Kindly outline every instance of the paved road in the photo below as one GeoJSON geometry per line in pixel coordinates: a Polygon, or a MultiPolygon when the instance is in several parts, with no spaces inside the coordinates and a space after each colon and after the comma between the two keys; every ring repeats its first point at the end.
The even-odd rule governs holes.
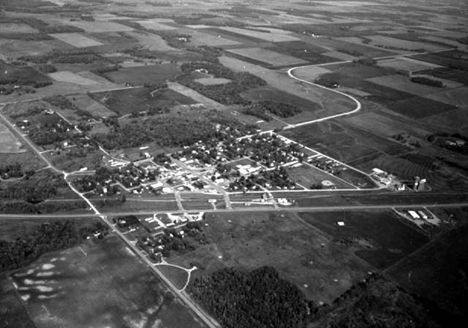
{"type": "MultiPolygon", "coordinates": [[[[232,209],[221,209],[189,210],[188,212],[223,213],[233,213],[262,212],[266,211],[271,212],[281,211],[288,212],[315,212],[338,211],[348,210],[349,211],[376,210],[393,209],[419,209],[423,207],[430,208],[442,207],[443,208],[453,208],[468,207],[468,201],[452,203],[439,203],[435,204],[425,203],[410,204],[394,203],[379,205],[360,205],[360,204],[304,206],[300,207],[294,206],[289,207],[283,206],[276,207],[272,206],[250,207],[243,207],[232,209]]],[[[92,213],[70,214],[0,214],[0,218],[13,219],[46,219],[68,218],[105,217],[112,217],[124,215],[152,215],[159,212],[170,213],[180,213],[180,210],[159,211],[156,209],[150,211],[146,210],[140,211],[118,212],[92,213]]]]}

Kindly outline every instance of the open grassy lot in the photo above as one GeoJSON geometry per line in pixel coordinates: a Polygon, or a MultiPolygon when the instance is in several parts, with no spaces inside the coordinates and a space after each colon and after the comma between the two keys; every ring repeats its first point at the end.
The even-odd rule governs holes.
{"type": "Polygon", "coordinates": [[[384,269],[427,243],[429,239],[405,222],[400,221],[397,215],[390,211],[372,211],[367,211],[329,212],[315,213],[299,213],[300,217],[309,224],[319,229],[329,235],[337,245],[350,250],[373,266],[378,269],[384,269]],[[343,222],[344,226],[338,225],[338,222],[343,222]]]}
{"type": "MultiPolygon", "coordinates": [[[[100,243],[88,242],[81,245],[64,251],[52,252],[43,256],[36,262],[24,269],[17,271],[9,276],[11,281],[2,278],[2,286],[7,281],[11,286],[14,282],[18,297],[22,300],[31,320],[39,327],[51,327],[59,320],[62,326],[81,328],[94,326],[122,327],[126,326],[151,327],[158,325],[166,327],[203,327],[194,317],[166,288],[154,274],[115,236],[110,236],[100,243]]],[[[18,327],[7,324],[5,328],[14,328],[18,327]]]]}
{"type": "Polygon", "coordinates": [[[192,99],[170,89],[162,89],[155,92],[152,92],[146,88],[134,88],[108,92],[103,92],[92,94],[92,98],[103,104],[112,111],[120,115],[128,114],[136,111],[138,112],[147,110],[152,106],[160,106],[171,107],[178,104],[192,104],[196,103],[192,99]]]}
{"type": "Polygon", "coordinates": [[[233,49],[229,50],[229,52],[262,62],[272,66],[287,66],[298,65],[308,63],[301,59],[279,53],[261,48],[241,48],[239,49],[233,49]]]}
{"type": "Polygon", "coordinates": [[[387,271],[399,284],[408,290],[430,299],[442,308],[450,313],[467,318],[466,310],[468,303],[464,274],[468,269],[467,265],[468,259],[466,250],[468,247],[468,226],[466,225],[448,232],[432,242],[418,252],[394,266],[387,271]]]}
{"type": "MultiPolygon", "coordinates": [[[[22,149],[22,144],[16,136],[9,130],[5,124],[4,125],[1,119],[0,122],[0,153],[19,153],[24,152],[27,150],[23,148],[22,149]]],[[[1,159],[0,162],[1,164],[1,159]]]]}
{"type": "Polygon", "coordinates": [[[172,258],[170,262],[189,267],[193,264],[200,268],[192,273],[193,277],[208,274],[221,268],[234,266],[250,270],[266,265],[275,267],[279,272],[281,277],[294,283],[305,293],[308,298],[318,301],[329,302],[367,274],[369,267],[354,257],[351,253],[337,245],[316,229],[306,224],[294,214],[278,213],[256,213],[206,214],[204,232],[211,242],[198,248],[192,252],[172,258]]]}
{"type": "Polygon", "coordinates": [[[36,154],[31,151],[25,151],[27,152],[5,153],[1,153],[0,160],[0,165],[6,165],[18,163],[21,163],[24,170],[38,170],[44,168],[45,164],[36,154]]]}
{"type": "Polygon", "coordinates": [[[78,33],[59,33],[57,34],[51,34],[51,36],[57,39],[67,43],[77,48],[90,47],[103,45],[104,44],[100,42],[78,33]]]}
{"type": "Polygon", "coordinates": [[[288,175],[293,181],[301,185],[306,188],[310,188],[314,185],[320,185],[322,181],[327,180],[333,182],[337,189],[355,189],[354,186],[334,176],[316,168],[311,165],[303,164],[301,167],[287,168],[288,175]]]}
{"type": "Polygon", "coordinates": [[[325,121],[314,124],[312,129],[308,126],[299,127],[285,131],[280,133],[293,140],[327,155],[331,157],[349,164],[360,159],[384,154],[395,155],[407,151],[407,148],[397,143],[381,137],[353,126],[335,122],[329,122],[325,121]]]}
{"type": "Polygon", "coordinates": [[[177,75],[181,73],[177,65],[173,64],[164,64],[160,65],[153,65],[147,66],[126,68],[122,68],[116,71],[109,72],[104,74],[108,79],[115,83],[123,84],[124,83],[132,83],[136,85],[141,85],[147,83],[159,83],[174,79],[177,75]]]}

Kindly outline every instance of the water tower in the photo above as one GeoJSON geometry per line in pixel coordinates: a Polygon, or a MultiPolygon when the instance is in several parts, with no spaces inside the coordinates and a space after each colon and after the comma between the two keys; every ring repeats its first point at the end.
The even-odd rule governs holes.
{"type": "Polygon", "coordinates": [[[413,188],[414,190],[418,190],[419,184],[420,184],[420,180],[421,180],[419,176],[416,176],[414,179],[413,188]]]}

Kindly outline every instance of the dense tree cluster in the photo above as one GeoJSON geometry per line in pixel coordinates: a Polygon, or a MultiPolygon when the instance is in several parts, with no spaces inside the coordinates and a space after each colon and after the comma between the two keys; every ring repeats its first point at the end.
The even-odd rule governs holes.
{"type": "Polygon", "coordinates": [[[274,102],[275,101],[266,100],[268,101],[265,101],[259,102],[260,107],[261,106],[271,113],[282,118],[288,118],[296,115],[302,112],[302,110],[295,106],[290,104],[274,102]]]}
{"type": "Polygon", "coordinates": [[[328,328],[342,327],[357,328],[367,328],[376,327],[389,328],[400,327],[415,328],[419,327],[430,328],[440,327],[438,323],[433,319],[427,309],[416,299],[411,295],[400,289],[393,283],[386,280],[378,275],[373,275],[366,280],[355,285],[349,290],[335,300],[331,306],[326,305],[319,309],[316,320],[319,327],[328,328]]]}
{"type": "Polygon", "coordinates": [[[162,146],[189,146],[194,144],[198,141],[208,141],[214,139],[218,141],[222,141],[230,135],[239,136],[252,131],[253,127],[248,125],[244,125],[234,118],[214,110],[195,118],[177,117],[171,116],[155,117],[151,117],[141,122],[137,122],[121,127],[115,119],[106,121],[106,123],[113,130],[109,133],[100,133],[93,135],[93,139],[100,143],[105,149],[126,148],[138,147],[153,140],[162,146]]]}
{"type": "Polygon", "coordinates": [[[217,85],[205,85],[191,80],[187,80],[183,75],[179,79],[179,83],[183,84],[188,87],[193,89],[207,97],[212,99],[220,103],[228,105],[237,104],[247,105],[251,102],[243,98],[240,94],[245,91],[258,86],[262,86],[266,84],[265,80],[246,72],[236,73],[218,63],[202,62],[189,62],[181,65],[181,70],[186,73],[189,73],[196,70],[210,74],[217,78],[225,78],[231,80],[229,83],[217,85]]]}
{"type": "Polygon", "coordinates": [[[444,85],[441,81],[432,79],[426,77],[418,76],[414,76],[416,77],[411,77],[411,82],[421,84],[430,86],[440,88],[444,87],[444,85]]]}
{"type": "Polygon", "coordinates": [[[67,185],[62,176],[49,174],[48,175],[38,176],[32,181],[29,179],[24,179],[18,182],[12,183],[0,183],[0,199],[12,199],[16,200],[18,199],[25,200],[32,203],[37,203],[57,194],[59,188],[68,186],[67,185]]]}
{"type": "Polygon", "coordinates": [[[248,115],[256,117],[264,121],[268,122],[272,120],[271,116],[267,114],[265,107],[257,103],[254,104],[249,106],[248,106],[242,110],[242,113],[248,115]]]}
{"type": "Polygon", "coordinates": [[[278,273],[273,267],[263,267],[247,273],[234,268],[221,269],[209,276],[197,278],[189,288],[189,292],[208,309],[209,309],[225,328],[243,327],[262,328],[272,327],[279,328],[304,328],[311,319],[311,314],[314,309],[313,303],[307,300],[299,289],[291,283],[279,277],[278,273]]]}
{"type": "Polygon", "coordinates": [[[81,228],[77,227],[75,223],[69,219],[65,221],[55,221],[48,223],[42,224],[36,228],[33,232],[19,236],[13,242],[9,242],[0,240],[0,273],[5,271],[17,269],[26,266],[35,260],[41,255],[50,251],[65,249],[76,245],[89,235],[97,231],[106,232],[107,228],[102,222],[93,223],[81,228]]]}
{"type": "MultiPolygon", "coordinates": [[[[25,173],[24,172],[20,163],[17,162],[13,164],[1,165],[0,166],[0,178],[5,180],[10,178],[14,178],[23,177],[25,173]]],[[[34,171],[30,173],[34,174],[34,171]]]]}

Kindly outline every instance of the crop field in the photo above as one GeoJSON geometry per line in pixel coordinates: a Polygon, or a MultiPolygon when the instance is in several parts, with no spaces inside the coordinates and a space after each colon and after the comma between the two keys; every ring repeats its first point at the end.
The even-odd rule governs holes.
{"type": "Polygon", "coordinates": [[[282,278],[289,280],[300,288],[306,295],[310,299],[329,303],[353,284],[367,275],[369,267],[357,259],[349,252],[342,249],[321,233],[307,225],[294,214],[282,213],[257,213],[206,214],[204,231],[206,235],[211,241],[209,244],[199,247],[195,251],[172,258],[170,262],[186,267],[196,266],[200,269],[192,272],[192,276],[205,275],[222,268],[234,266],[249,270],[268,265],[276,268],[282,278]]]}
{"type": "Polygon", "coordinates": [[[466,293],[462,272],[466,272],[468,269],[467,265],[468,261],[466,249],[468,248],[468,226],[465,225],[457,229],[452,230],[435,240],[421,251],[409,257],[400,263],[390,269],[387,273],[393,277],[403,288],[428,298],[437,303],[444,309],[462,316],[466,316],[466,308],[467,304],[466,293]]]}
{"type": "Polygon", "coordinates": [[[94,85],[98,85],[99,83],[95,81],[85,78],[72,72],[66,71],[59,71],[61,72],[50,73],[49,76],[53,78],[55,80],[60,82],[64,82],[81,85],[86,86],[94,85]]]}
{"type": "MultiPolygon", "coordinates": [[[[26,268],[9,275],[10,280],[3,277],[1,287],[6,288],[14,286],[17,293],[17,299],[21,299],[28,316],[38,328],[52,327],[58,320],[62,326],[80,328],[100,326],[116,327],[131,326],[139,327],[161,325],[165,327],[203,327],[188,310],[166,288],[158,278],[114,235],[98,243],[88,242],[67,250],[48,253],[26,268]]],[[[5,318],[6,328],[14,328],[19,327],[8,324],[9,320],[5,318]]]]}
{"type": "Polygon", "coordinates": [[[332,56],[325,55],[328,50],[310,43],[305,42],[301,41],[291,41],[289,42],[278,42],[271,46],[266,48],[268,49],[277,52],[292,56],[292,57],[299,58],[306,61],[310,64],[319,64],[331,62],[337,60],[332,56]]]}
{"type": "Polygon", "coordinates": [[[327,74],[332,72],[331,70],[318,66],[311,66],[307,67],[304,67],[296,69],[292,71],[292,74],[297,77],[310,82],[314,82],[316,79],[322,75],[327,74]]]}
{"type": "Polygon", "coordinates": [[[287,137],[306,146],[316,150],[331,157],[349,164],[357,160],[368,157],[386,153],[390,155],[398,154],[406,151],[409,149],[399,144],[353,126],[335,122],[325,122],[314,123],[313,130],[309,126],[305,126],[287,130],[281,133],[287,137]]]}
{"type": "Polygon", "coordinates": [[[345,122],[354,125],[362,129],[388,138],[394,136],[395,134],[406,133],[416,136],[423,139],[432,133],[419,126],[414,126],[396,119],[391,118],[386,116],[371,112],[365,112],[367,113],[362,113],[341,119],[345,122]]]}
{"type": "Polygon", "coordinates": [[[301,59],[279,53],[261,48],[240,48],[238,49],[232,49],[228,50],[229,52],[262,62],[266,63],[273,66],[288,66],[306,64],[307,62],[301,59]]]}
{"type": "Polygon", "coordinates": [[[211,46],[215,47],[232,46],[236,46],[241,44],[241,43],[227,38],[221,37],[221,35],[216,36],[198,31],[190,31],[191,38],[189,43],[195,46],[211,46]]]}
{"type": "Polygon", "coordinates": [[[302,166],[298,167],[291,168],[287,168],[288,174],[293,181],[304,187],[309,189],[313,185],[321,184],[322,180],[327,180],[333,182],[337,189],[355,189],[354,186],[334,176],[307,164],[303,164],[302,166]]]}
{"type": "Polygon", "coordinates": [[[67,97],[79,108],[88,112],[94,117],[102,118],[106,118],[111,116],[115,116],[116,114],[100,103],[91,98],[85,94],[78,95],[71,96],[67,97]]]}
{"type": "Polygon", "coordinates": [[[371,39],[370,45],[392,48],[399,49],[397,50],[417,51],[422,50],[430,52],[440,51],[449,49],[445,47],[429,43],[410,41],[394,38],[388,36],[378,35],[374,35],[372,36],[367,36],[368,39],[371,39]]]}
{"type": "Polygon", "coordinates": [[[270,33],[262,31],[256,30],[251,30],[239,28],[231,27],[220,27],[220,29],[240,35],[271,42],[277,42],[296,41],[299,39],[294,36],[286,34],[270,33]]]}
{"type": "Polygon", "coordinates": [[[438,102],[463,108],[468,108],[468,87],[464,87],[456,89],[444,91],[426,95],[426,98],[428,98],[438,102]]]}
{"type": "Polygon", "coordinates": [[[1,60],[0,61],[0,80],[21,80],[37,82],[50,81],[51,79],[45,75],[41,74],[36,70],[30,67],[19,67],[10,65],[1,60]]]}
{"type": "Polygon", "coordinates": [[[170,89],[163,89],[152,93],[147,88],[134,88],[116,91],[96,93],[92,95],[93,98],[106,106],[112,111],[120,115],[124,115],[136,111],[138,112],[146,110],[152,106],[158,106],[171,107],[178,104],[192,104],[196,103],[192,99],[170,89]]]}
{"type": "MultiPolygon", "coordinates": [[[[6,127],[0,119],[0,151],[1,152],[3,157],[3,153],[19,153],[24,152],[27,150],[22,148],[22,144],[13,133],[13,132],[8,129],[7,126],[6,127]]],[[[0,158],[0,165],[2,161],[0,158]]]]}
{"type": "Polygon", "coordinates": [[[386,107],[393,111],[404,115],[408,117],[418,119],[446,112],[455,109],[455,106],[449,105],[444,103],[429,99],[420,97],[414,97],[414,98],[397,101],[391,103],[386,105],[386,107]]]}
{"type": "Polygon", "coordinates": [[[78,33],[59,33],[57,34],[50,34],[50,36],[69,44],[73,46],[79,48],[86,47],[99,46],[104,44],[100,42],[90,38],[78,33]]]}
{"type": "Polygon", "coordinates": [[[98,21],[71,21],[66,23],[79,28],[80,28],[89,33],[117,32],[124,32],[133,31],[134,29],[130,27],[114,22],[98,21]]]}
{"type": "Polygon", "coordinates": [[[153,20],[149,20],[135,21],[147,29],[159,31],[172,30],[176,29],[175,27],[162,23],[155,19],[153,20]]]}
{"type": "Polygon", "coordinates": [[[404,57],[400,57],[396,58],[381,60],[378,61],[378,65],[383,67],[392,68],[397,70],[401,70],[411,72],[437,68],[443,67],[442,66],[410,58],[404,57]]]}
{"type": "Polygon", "coordinates": [[[0,23],[0,29],[1,33],[9,34],[12,33],[16,33],[20,34],[25,33],[36,33],[40,32],[36,29],[26,24],[18,23],[0,23]]]}
{"type": "Polygon", "coordinates": [[[134,31],[130,32],[127,32],[126,35],[130,36],[135,39],[139,41],[139,43],[150,50],[159,51],[163,52],[166,51],[179,51],[179,50],[168,45],[165,40],[164,40],[158,35],[141,31],[134,31]]]}
{"type": "Polygon", "coordinates": [[[371,78],[367,79],[367,81],[386,87],[419,96],[424,96],[433,94],[437,94],[442,91],[447,90],[444,88],[439,88],[412,82],[409,77],[404,76],[397,74],[393,75],[388,75],[371,78]]]}
{"type": "Polygon", "coordinates": [[[370,57],[380,57],[394,55],[396,54],[392,50],[382,49],[365,45],[360,42],[357,43],[342,41],[338,39],[316,38],[313,42],[318,46],[327,47],[332,48],[343,53],[351,54],[360,56],[364,55],[370,57]]]}
{"type": "Polygon", "coordinates": [[[119,70],[106,73],[103,74],[113,82],[121,84],[128,83],[132,83],[136,85],[141,85],[147,83],[159,83],[174,79],[180,72],[179,68],[174,64],[164,64],[160,65],[152,65],[140,67],[124,68],[119,69],[119,70]]]}
{"type": "Polygon", "coordinates": [[[300,217],[307,223],[324,232],[336,244],[344,249],[352,252],[364,260],[377,269],[384,269],[418,249],[428,242],[429,238],[417,231],[417,227],[409,226],[406,222],[402,222],[394,212],[382,210],[369,210],[365,211],[327,212],[299,213],[300,217]],[[343,222],[344,226],[338,225],[338,222],[343,222]]]}
{"type": "Polygon", "coordinates": [[[468,75],[463,71],[459,70],[455,70],[446,67],[432,70],[427,70],[418,72],[418,76],[419,75],[423,74],[446,80],[454,81],[454,82],[463,84],[468,85],[468,75]]]}

